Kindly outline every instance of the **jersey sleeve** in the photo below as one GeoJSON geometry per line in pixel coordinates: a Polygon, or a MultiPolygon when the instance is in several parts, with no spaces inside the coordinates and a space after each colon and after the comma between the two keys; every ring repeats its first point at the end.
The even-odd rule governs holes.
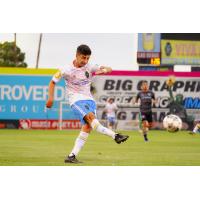
{"type": "Polygon", "coordinates": [[[53,75],[52,80],[52,81],[56,83],[60,81],[62,77],[62,74],[60,70],[59,70],[53,75]]]}
{"type": "Polygon", "coordinates": [[[88,67],[91,73],[95,72],[100,69],[101,66],[97,64],[91,65],[93,64],[88,64],[88,67]]]}
{"type": "Polygon", "coordinates": [[[57,83],[63,78],[67,79],[67,75],[68,77],[70,72],[69,71],[69,70],[63,68],[59,68],[57,72],[53,75],[52,81],[56,83],[57,83]]]}

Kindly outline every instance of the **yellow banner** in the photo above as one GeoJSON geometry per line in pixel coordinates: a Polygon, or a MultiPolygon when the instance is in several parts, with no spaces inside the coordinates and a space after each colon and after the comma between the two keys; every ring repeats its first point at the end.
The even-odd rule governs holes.
{"type": "Polygon", "coordinates": [[[200,64],[200,41],[191,41],[173,40],[161,40],[161,52],[162,64],[176,64],[195,65],[200,64]]]}
{"type": "Polygon", "coordinates": [[[8,75],[14,74],[18,74],[19,76],[19,74],[23,75],[27,74],[32,75],[52,75],[56,73],[57,71],[57,69],[50,69],[42,68],[38,69],[30,68],[26,68],[10,67],[0,67],[0,75],[3,74],[10,74],[8,75]]]}

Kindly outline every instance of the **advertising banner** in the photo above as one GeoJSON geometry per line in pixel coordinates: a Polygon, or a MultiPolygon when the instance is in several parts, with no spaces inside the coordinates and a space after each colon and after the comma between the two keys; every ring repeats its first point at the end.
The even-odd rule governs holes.
{"type": "MultiPolygon", "coordinates": [[[[57,120],[46,120],[34,119],[36,120],[31,119],[29,120],[19,120],[19,128],[22,129],[58,129],[60,128],[59,121],[57,120]]],[[[81,124],[79,120],[63,120],[61,125],[62,129],[79,129],[81,128],[81,124]]]]}
{"type": "Polygon", "coordinates": [[[161,40],[161,64],[169,64],[173,65],[177,64],[182,65],[199,65],[200,63],[200,41],[192,41],[186,40],[188,41],[176,40],[161,40]]]}
{"type": "MultiPolygon", "coordinates": [[[[161,128],[163,119],[168,112],[169,114],[169,97],[170,95],[165,82],[170,74],[172,73],[168,72],[118,72],[105,76],[99,76],[95,78],[94,85],[96,89],[95,99],[98,103],[98,109],[97,113],[99,118],[103,121],[105,121],[105,117],[103,114],[103,110],[105,106],[106,98],[113,97],[119,108],[117,112],[118,128],[127,129],[138,129],[138,116],[139,110],[138,106],[134,105],[132,101],[140,90],[140,85],[143,80],[147,80],[149,84],[149,89],[153,91],[158,101],[155,108],[153,108],[153,117],[155,122],[155,128],[161,128]]],[[[173,73],[176,76],[176,81],[172,89],[172,93],[174,98],[174,103],[180,104],[181,108],[186,112],[186,116],[181,116],[184,123],[184,128],[189,128],[195,120],[199,120],[200,116],[200,98],[199,94],[200,90],[200,73],[173,73]]]]}
{"type": "MultiPolygon", "coordinates": [[[[45,108],[45,104],[48,97],[48,86],[52,76],[48,76],[42,75],[43,76],[35,75],[0,75],[0,119],[13,119],[11,120],[18,119],[59,119],[59,102],[63,101],[67,102],[67,98],[65,96],[65,84],[63,80],[56,85],[54,96],[55,96],[55,101],[53,106],[50,110],[45,108]]],[[[77,119],[74,115],[72,110],[70,109],[69,105],[65,104],[64,106],[63,119],[77,119]]]]}
{"type": "MultiPolygon", "coordinates": [[[[153,91],[158,101],[156,105],[153,109],[153,117],[156,129],[162,128],[162,122],[165,115],[169,113],[170,108],[169,103],[169,97],[170,95],[165,82],[172,73],[176,76],[176,82],[172,88],[172,92],[174,100],[174,105],[180,110],[180,114],[183,121],[185,129],[192,126],[194,121],[200,120],[200,98],[199,94],[200,90],[200,73],[196,72],[192,73],[187,72],[185,73],[164,72],[154,71],[156,72],[144,71],[137,72],[129,71],[113,71],[111,74],[94,77],[93,84],[94,97],[97,103],[97,115],[100,121],[106,125],[105,115],[103,113],[106,101],[109,97],[113,97],[119,108],[117,112],[117,121],[118,119],[117,129],[129,130],[138,129],[138,116],[139,110],[138,106],[134,105],[132,101],[140,90],[140,85],[143,80],[147,80],[149,85],[149,89],[153,91]]],[[[3,120],[1,124],[2,129],[11,125],[5,125],[12,122],[8,120],[16,120],[16,126],[19,126],[19,120],[20,122],[20,127],[25,128],[44,129],[48,128],[57,129],[59,126],[59,110],[60,102],[64,102],[62,116],[62,128],[80,128],[80,123],[67,103],[68,99],[65,95],[65,85],[63,80],[56,85],[55,94],[55,101],[52,109],[45,109],[45,104],[48,94],[48,86],[51,76],[25,75],[0,75],[0,120],[3,120]]]]}

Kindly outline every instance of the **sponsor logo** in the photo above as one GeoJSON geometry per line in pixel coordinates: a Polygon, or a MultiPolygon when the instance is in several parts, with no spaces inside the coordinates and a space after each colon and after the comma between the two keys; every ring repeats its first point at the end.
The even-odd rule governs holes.
{"type": "Polygon", "coordinates": [[[89,72],[87,71],[85,71],[85,74],[86,78],[89,78],[89,72]]]}
{"type": "Polygon", "coordinates": [[[165,54],[168,56],[170,56],[172,51],[172,47],[170,43],[171,42],[167,42],[165,46],[165,54]]]}
{"type": "Polygon", "coordinates": [[[60,79],[62,77],[61,72],[62,71],[60,71],[56,72],[57,73],[53,76],[57,79],[60,79]]]}
{"type": "MultiPolygon", "coordinates": [[[[29,119],[31,120],[19,120],[19,124],[20,124],[19,128],[24,129],[59,129],[59,125],[60,125],[58,120],[43,120],[37,119],[33,120],[29,119]]],[[[62,127],[62,129],[79,129],[81,128],[81,124],[79,120],[63,120],[61,125],[62,127]]]]}

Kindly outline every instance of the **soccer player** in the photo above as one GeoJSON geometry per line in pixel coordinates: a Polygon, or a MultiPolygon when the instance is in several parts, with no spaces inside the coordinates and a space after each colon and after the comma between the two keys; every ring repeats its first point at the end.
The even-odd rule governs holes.
{"type": "Polygon", "coordinates": [[[182,119],[182,121],[187,123],[188,124],[188,128],[191,132],[192,131],[194,122],[194,116],[190,115],[188,115],[185,107],[184,106],[184,98],[183,94],[178,94],[174,97],[172,90],[173,85],[175,84],[176,80],[175,76],[169,76],[169,77],[166,82],[167,87],[169,92],[169,113],[167,114],[174,114],[178,116],[182,119]]]}
{"type": "Polygon", "coordinates": [[[156,102],[155,96],[153,92],[149,90],[148,82],[146,81],[142,81],[141,86],[141,91],[137,94],[135,103],[136,102],[137,104],[140,99],[140,111],[139,116],[141,132],[143,133],[144,139],[147,143],[148,139],[147,135],[149,128],[150,128],[153,126],[152,111],[152,104],[155,104],[156,102]]]}
{"type": "Polygon", "coordinates": [[[116,112],[118,109],[117,105],[116,104],[115,102],[114,104],[114,98],[108,98],[105,108],[106,116],[108,124],[108,128],[111,129],[115,129],[116,121],[116,112]]]}
{"type": "Polygon", "coordinates": [[[76,56],[75,60],[71,64],[65,68],[61,68],[53,77],[49,85],[49,91],[48,95],[49,95],[46,105],[49,109],[52,107],[54,99],[54,92],[55,84],[62,78],[64,78],[66,83],[66,92],[69,99],[70,106],[74,112],[79,118],[81,122],[82,126],[80,133],[76,140],[73,148],[71,152],[65,159],[65,163],[79,163],[76,157],[84,145],[92,129],[104,135],[111,137],[115,142],[119,144],[127,140],[129,136],[120,134],[113,131],[105,127],[100,123],[96,117],[96,104],[91,94],[90,90],[92,79],[92,73],[99,74],[105,74],[110,72],[113,70],[109,67],[96,65],[91,65],[88,63],[91,55],[91,49],[86,45],[81,45],[77,47],[76,56]]]}

